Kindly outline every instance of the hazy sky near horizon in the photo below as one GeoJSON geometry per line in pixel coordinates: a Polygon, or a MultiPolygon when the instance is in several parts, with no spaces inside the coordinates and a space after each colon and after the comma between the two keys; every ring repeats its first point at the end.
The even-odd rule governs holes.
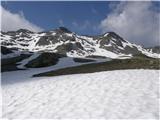
{"type": "Polygon", "coordinates": [[[61,26],[67,27],[70,30],[79,34],[88,35],[95,35],[105,33],[103,32],[113,31],[119,34],[124,38],[134,43],[146,46],[153,46],[159,44],[159,38],[160,26],[159,22],[160,8],[160,2],[124,2],[92,1],[86,1],[76,2],[78,1],[73,2],[67,1],[63,2],[47,1],[48,2],[42,1],[37,2],[33,1],[25,2],[16,1],[18,2],[12,1],[8,1],[6,2],[1,2],[1,24],[2,22],[1,30],[4,31],[16,30],[21,28],[25,28],[34,31],[40,31],[51,30],[61,26]]]}

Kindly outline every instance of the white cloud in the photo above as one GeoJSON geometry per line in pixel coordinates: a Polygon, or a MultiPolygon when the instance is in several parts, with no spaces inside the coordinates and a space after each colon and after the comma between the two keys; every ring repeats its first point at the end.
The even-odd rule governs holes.
{"type": "Polygon", "coordinates": [[[77,22],[73,21],[75,22],[72,22],[72,24],[74,27],[78,27],[79,26],[77,22]]]}
{"type": "Polygon", "coordinates": [[[83,30],[86,29],[91,26],[90,22],[88,20],[84,21],[84,22],[81,26],[80,28],[83,30]]]}
{"type": "Polygon", "coordinates": [[[1,30],[4,31],[14,31],[20,29],[26,29],[36,32],[42,31],[43,29],[32,23],[25,18],[23,12],[21,11],[18,13],[12,13],[1,6],[0,5],[1,13],[1,30]]]}
{"type": "Polygon", "coordinates": [[[119,34],[126,39],[134,43],[140,44],[145,46],[149,46],[158,45],[159,43],[160,26],[159,21],[159,17],[160,13],[157,12],[152,9],[153,7],[153,3],[148,1],[149,2],[141,2],[137,1],[139,2],[121,2],[115,6],[116,5],[113,6],[112,11],[103,21],[101,21],[100,27],[103,32],[112,31],[113,31],[119,34]]]}
{"type": "Polygon", "coordinates": [[[60,26],[64,26],[64,24],[63,20],[60,20],[58,21],[60,26]]]}
{"type": "Polygon", "coordinates": [[[80,30],[84,30],[89,28],[90,26],[91,28],[91,23],[87,20],[84,21],[84,22],[80,24],[74,21],[73,23],[72,21],[72,26],[78,28],[80,30]]]}
{"type": "Polygon", "coordinates": [[[91,10],[93,14],[98,14],[98,11],[94,8],[91,9],[91,10]]]}

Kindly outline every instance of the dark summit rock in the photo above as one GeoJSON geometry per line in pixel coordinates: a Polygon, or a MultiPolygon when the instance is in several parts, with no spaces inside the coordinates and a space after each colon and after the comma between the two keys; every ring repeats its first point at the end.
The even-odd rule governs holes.
{"type": "Polygon", "coordinates": [[[13,37],[15,37],[14,40],[15,38],[16,40],[16,35],[20,35],[21,32],[21,37],[26,37],[30,34],[31,34],[35,33],[26,29],[20,29],[16,31],[13,31],[3,32],[4,35],[9,35],[13,37]]]}
{"type": "Polygon", "coordinates": [[[70,36],[69,36],[63,33],[67,33],[66,32],[59,30],[61,29],[57,29],[55,30],[56,34],[53,35],[54,31],[50,32],[47,32],[44,36],[40,37],[40,38],[36,44],[36,45],[43,46],[53,44],[55,44],[59,42],[73,41],[77,41],[75,40],[75,36],[74,35],[70,36]]]}
{"type": "Polygon", "coordinates": [[[78,42],[74,43],[68,43],[61,45],[56,48],[57,52],[57,53],[64,54],[65,56],[66,52],[73,51],[73,50],[76,51],[83,51],[84,49],[80,43],[78,42]]]}
{"type": "MultiPolygon", "coordinates": [[[[104,35],[99,37],[98,40],[99,38],[101,48],[107,48],[105,46],[106,44],[107,46],[110,42],[112,46],[110,47],[118,46],[123,47],[122,41],[123,42],[127,42],[125,40],[115,33],[113,32],[109,32],[105,34],[107,34],[106,37],[104,33],[104,35]]],[[[110,48],[108,50],[111,48],[107,47],[108,48],[110,48]]]]}
{"type": "Polygon", "coordinates": [[[56,36],[48,35],[44,35],[46,36],[42,36],[36,44],[36,45],[43,46],[51,44],[50,43],[50,42],[54,44],[54,43],[58,42],[58,37],[56,36]]]}
{"type": "Polygon", "coordinates": [[[60,27],[54,31],[57,31],[55,32],[64,33],[73,33],[71,31],[64,27],[60,27]]]}
{"type": "Polygon", "coordinates": [[[138,47],[132,46],[133,47],[126,45],[127,46],[123,46],[124,43],[127,43],[127,41],[125,40],[117,34],[113,32],[109,32],[107,33],[106,33],[102,35],[97,38],[98,39],[100,44],[100,48],[102,48],[115,53],[118,54],[118,53],[129,54],[138,54],[141,52],[136,48],[138,47]],[[108,45],[110,46],[107,46],[108,45]]]}
{"type": "Polygon", "coordinates": [[[19,32],[26,33],[34,33],[32,31],[25,29],[20,29],[15,32],[21,33],[19,32]]]}
{"type": "Polygon", "coordinates": [[[121,41],[126,42],[124,39],[114,32],[108,32],[108,36],[110,36],[116,39],[117,40],[121,41]]]}
{"type": "Polygon", "coordinates": [[[5,32],[5,35],[15,36],[16,34],[16,32],[14,31],[7,31],[9,32],[5,32]]]}
{"type": "Polygon", "coordinates": [[[150,47],[145,49],[152,50],[153,53],[157,53],[160,54],[160,46],[156,46],[154,47],[150,47]]]}
{"type": "Polygon", "coordinates": [[[108,44],[110,41],[114,41],[115,44],[119,46],[123,47],[122,44],[122,42],[126,42],[124,39],[115,33],[113,32],[109,32],[107,33],[106,33],[98,38],[100,41],[100,43],[103,47],[104,44],[108,44]],[[105,34],[109,34],[107,35],[105,37],[105,34]]]}

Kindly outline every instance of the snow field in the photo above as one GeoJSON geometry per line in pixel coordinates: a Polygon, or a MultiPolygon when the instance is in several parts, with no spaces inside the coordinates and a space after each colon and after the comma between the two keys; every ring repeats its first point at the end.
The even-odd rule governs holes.
{"type": "MultiPolygon", "coordinates": [[[[11,119],[15,118],[20,119],[27,119],[31,118],[42,119],[58,119],[62,118],[67,119],[158,119],[158,86],[159,70],[119,70],[115,71],[100,72],[87,74],[68,75],[55,77],[46,77],[34,78],[26,82],[20,82],[13,84],[2,85],[3,103],[3,117],[11,119]]],[[[3,72],[2,77],[3,79],[3,72]]]]}

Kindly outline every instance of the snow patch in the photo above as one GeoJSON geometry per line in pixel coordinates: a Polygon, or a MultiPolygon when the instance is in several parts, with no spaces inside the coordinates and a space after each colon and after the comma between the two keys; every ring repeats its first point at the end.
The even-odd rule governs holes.
{"type": "MultiPolygon", "coordinates": [[[[28,119],[33,118],[38,119],[42,118],[49,119],[159,119],[158,102],[158,84],[159,70],[118,70],[116,71],[111,71],[94,73],[86,74],[68,75],[56,77],[29,78],[28,77],[27,82],[23,82],[14,84],[4,85],[2,84],[3,105],[2,106],[3,110],[2,114],[4,118],[13,119],[28,119]]],[[[5,81],[7,77],[3,77],[7,74],[2,73],[2,80],[5,81]]],[[[12,75],[14,80],[14,76],[19,76],[22,74],[11,74],[12,72],[9,73],[12,75]]]]}

